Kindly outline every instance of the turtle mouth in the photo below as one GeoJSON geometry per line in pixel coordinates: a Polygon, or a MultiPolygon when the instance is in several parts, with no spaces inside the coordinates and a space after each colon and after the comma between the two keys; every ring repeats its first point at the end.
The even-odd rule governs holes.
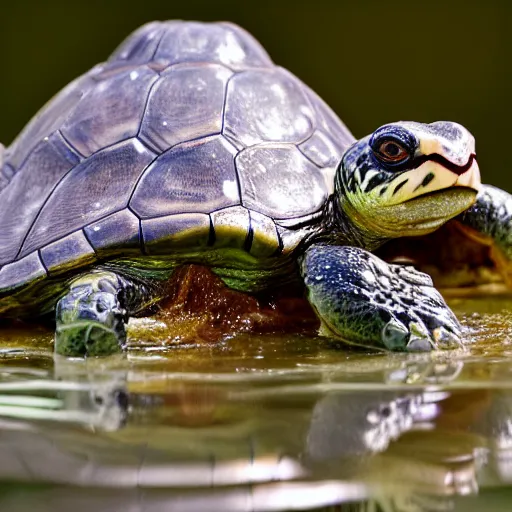
{"type": "Polygon", "coordinates": [[[434,154],[422,155],[414,159],[412,164],[411,169],[414,169],[419,167],[428,161],[434,162],[450,171],[455,174],[459,176],[464,174],[471,169],[476,162],[476,154],[472,153],[469,157],[468,161],[463,165],[459,165],[452,162],[446,158],[436,153],[432,153],[434,154]]]}
{"type": "Polygon", "coordinates": [[[446,222],[466,210],[475,202],[478,191],[474,187],[453,184],[447,187],[426,191],[396,205],[392,205],[380,210],[379,219],[380,227],[385,226],[385,233],[391,234],[392,238],[407,236],[424,235],[437,229],[446,222]]]}
{"type": "Polygon", "coordinates": [[[460,192],[465,195],[469,195],[473,194],[475,199],[478,192],[478,190],[472,186],[454,184],[451,186],[446,188],[430,191],[416,196],[407,200],[402,204],[409,204],[413,203],[417,201],[421,202],[426,199],[434,199],[440,196],[446,195],[453,191],[456,192],[460,192]]]}
{"type": "MultiPolygon", "coordinates": [[[[431,197],[433,192],[437,192],[453,195],[453,188],[468,189],[478,192],[481,184],[479,166],[473,153],[464,165],[458,165],[437,154],[429,154],[418,158],[414,168],[398,175],[391,184],[386,183],[380,191],[380,202],[386,206],[402,204],[410,205],[412,201],[431,197]]],[[[451,204],[443,202],[442,208],[448,211],[451,210],[451,204]]]]}

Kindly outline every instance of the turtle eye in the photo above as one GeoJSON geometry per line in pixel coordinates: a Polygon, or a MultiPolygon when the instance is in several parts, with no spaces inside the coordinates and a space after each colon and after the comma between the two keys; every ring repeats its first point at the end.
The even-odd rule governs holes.
{"type": "Polygon", "coordinates": [[[376,152],[376,156],[385,162],[392,163],[397,163],[407,159],[409,155],[406,149],[402,145],[395,141],[392,140],[388,140],[381,143],[378,148],[376,152]]]}

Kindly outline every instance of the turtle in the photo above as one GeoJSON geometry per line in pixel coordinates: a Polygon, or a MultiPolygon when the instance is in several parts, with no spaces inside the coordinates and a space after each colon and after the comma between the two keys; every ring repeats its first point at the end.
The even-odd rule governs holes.
{"type": "Polygon", "coordinates": [[[463,233],[492,251],[492,258],[505,269],[512,256],[512,197],[505,191],[481,183],[473,135],[458,122],[389,122],[359,140],[319,96],[290,71],[276,64],[255,37],[235,23],[172,20],[147,22],[126,37],[106,60],[82,74],[51,99],[0,155],[0,318],[54,318],[57,355],[82,357],[106,355],[127,350],[126,325],[130,317],[147,315],[166,295],[172,272],[186,264],[206,266],[231,289],[251,295],[298,284],[320,321],[320,334],[352,345],[392,351],[427,351],[462,346],[464,337],[460,323],[429,276],[411,264],[383,260],[376,251],[396,240],[426,237],[454,219],[463,233]]]}

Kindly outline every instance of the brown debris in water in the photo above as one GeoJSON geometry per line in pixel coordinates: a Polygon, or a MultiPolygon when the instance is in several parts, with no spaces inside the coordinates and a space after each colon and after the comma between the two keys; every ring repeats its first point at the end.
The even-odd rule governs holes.
{"type": "Polygon", "coordinates": [[[216,342],[241,332],[260,333],[299,333],[315,335],[318,329],[319,322],[312,308],[300,292],[290,287],[284,287],[271,295],[252,295],[230,289],[207,267],[191,264],[178,269],[174,273],[170,282],[170,295],[161,302],[156,318],[167,325],[166,339],[170,342],[193,343],[202,342],[216,342]]]}

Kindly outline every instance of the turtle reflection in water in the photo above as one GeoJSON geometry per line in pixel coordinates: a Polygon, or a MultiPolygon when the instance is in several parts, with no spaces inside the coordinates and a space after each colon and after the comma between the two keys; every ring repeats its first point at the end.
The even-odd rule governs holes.
{"type": "Polygon", "coordinates": [[[249,294],[272,291],[297,282],[321,322],[321,332],[352,344],[395,350],[415,351],[461,346],[461,326],[428,276],[409,266],[387,263],[373,254],[380,246],[396,238],[426,236],[454,218],[467,237],[484,244],[494,268],[506,272],[511,253],[510,222],[512,203],[510,195],[491,186],[481,185],[472,135],[458,123],[391,122],[358,141],[319,97],[291,73],[275,65],[257,41],[234,24],[169,21],[146,24],[129,36],[108,60],[72,82],[38,113],[1,157],[0,210],[0,313],[4,318],[56,314],[56,352],[67,355],[100,355],[122,350],[126,345],[125,325],[129,317],[141,315],[167,295],[169,279],[175,269],[187,263],[208,266],[229,288],[249,294]]]}

